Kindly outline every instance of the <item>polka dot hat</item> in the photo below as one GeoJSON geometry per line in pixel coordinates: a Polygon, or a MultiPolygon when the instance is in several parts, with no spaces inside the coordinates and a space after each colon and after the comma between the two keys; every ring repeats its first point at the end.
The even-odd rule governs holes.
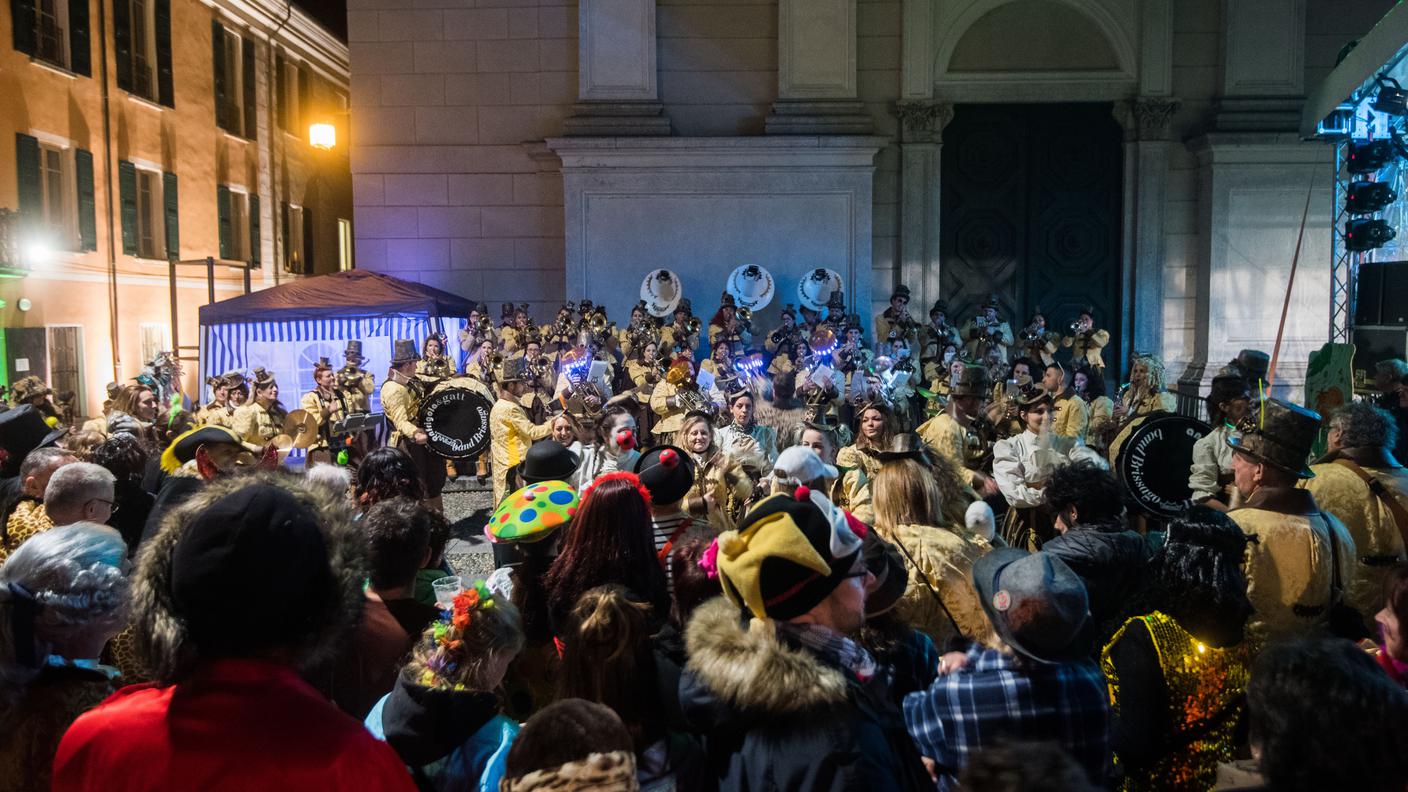
{"type": "Polygon", "coordinates": [[[528,485],[506,497],[492,515],[485,529],[487,538],[494,543],[529,543],[544,540],[574,517],[579,507],[579,495],[573,487],[561,481],[552,480],[528,485]]]}

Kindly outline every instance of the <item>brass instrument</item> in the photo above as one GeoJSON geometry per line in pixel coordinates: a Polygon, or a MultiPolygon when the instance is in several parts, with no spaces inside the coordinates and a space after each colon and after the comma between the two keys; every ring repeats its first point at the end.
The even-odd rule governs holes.
{"type": "Polygon", "coordinates": [[[481,315],[474,326],[474,333],[482,339],[488,337],[492,331],[492,321],[486,316],[481,315]]]}
{"type": "Polygon", "coordinates": [[[741,326],[746,328],[751,326],[752,318],[752,311],[745,307],[739,307],[736,312],[736,316],[741,326]]]}
{"type": "Polygon", "coordinates": [[[691,317],[688,321],[686,325],[689,335],[697,336],[702,331],[702,321],[697,317],[691,317]]]}
{"type": "Polygon", "coordinates": [[[1081,323],[1079,319],[1078,319],[1071,322],[1069,327],[1072,334],[1077,334],[1082,332],[1081,327],[1081,323]]]}

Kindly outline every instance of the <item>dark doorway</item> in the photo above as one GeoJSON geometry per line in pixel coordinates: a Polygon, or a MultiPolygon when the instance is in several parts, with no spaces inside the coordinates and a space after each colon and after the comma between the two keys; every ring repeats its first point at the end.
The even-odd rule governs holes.
{"type": "MultiPolygon", "coordinates": [[[[941,287],[955,321],[965,321],[990,294],[996,293],[1014,332],[1020,332],[1035,308],[1041,307],[1052,330],[1066,332],[1082,304],[1093,306],[1097,326],[1110,330],[1112,338],[1104,353],[1110,377],[1126,368],[1120,358],[1120,272],[1122,177],[1122,133],[1107,104],[959,105],[943,134],[941,218],[941,287]]],[[[1062,350],[1057,358],[1068,359],[1069,350],[1062,350]]]]}

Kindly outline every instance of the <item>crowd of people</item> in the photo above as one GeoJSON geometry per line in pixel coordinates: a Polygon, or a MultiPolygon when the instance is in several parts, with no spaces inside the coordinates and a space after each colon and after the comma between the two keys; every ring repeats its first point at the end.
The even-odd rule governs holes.
{"type": "Polygon", "coordinates": [[[57,409],[43,384],[27,383],[0,421],[0,743],[0,789],[328,788],[454,790],[767,790],[1404,789],[1408,784],[1408,648],[1398,626],[1408,615],[1408,473],[1398,461],[1408,400],[1402,360],[1377,366],[1378,399],[1352,402],[1325,416],[1265,394],[1266,356],[1248,349],[1214,377],[1203,401],[1213,428],[1184,460],[1190,496],[1176,517],[1148,513],[1111,472],[1111,449],[1139,419],[1177,410],[1155,357],[1133,358],[1129,385],[1110,396],[1103,380],[1108,335],[1085,310],[1062,337],[1038,314],[1015,336],[992,304],[958,330],[937,303],[926,326],[911,319],[903,286],[872,325],[879,343],[867,350],[858,316],[806,307],[764,335],[728,294],[706,330],[681,300],[664,326],[644,304],[618,332],[595,305],[566,306],[555,324],[539,328],[512,306],[498,328],[477,308],[460,339],[463,367],[435,335],[421,349],[400,340],[380,394],[391,438],[380,448],[338,429],[377,389],[354,346],[342,370],[319,361],[317,387],[299,403],[320,434],[305,469],[288,470],[277,437],[286,418],[268,372],[215,378],[209,404],[187,405],[175,375],[113,387],[105,416],[86,423],[57,409]],[[446,459],[431,453],[419,403],[446,386],[491,396],[490,449],[479,459],[446,459]],[[482,580],[453,569],[440,489],[457,475],[491,479],[494,507],[482,526],[496,569],[482,580]]]}

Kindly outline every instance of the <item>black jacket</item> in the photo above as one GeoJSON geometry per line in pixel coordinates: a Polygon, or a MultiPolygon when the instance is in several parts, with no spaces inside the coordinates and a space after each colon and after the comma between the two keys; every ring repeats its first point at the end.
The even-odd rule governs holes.
{"type": "Polygon", "coordinates": [[[402,675],[381,709],[381,725],[386,741],[409,767],[419,768],[444,759],[461,746],[500,711],[496,696],[489,692],[428,688],[408,680],[402,675]]]}
{"type": "Polygon", "coordinates": [[[933,790],[933,786],[905,729],[902,717],[878,679],[867,685],[809,652],[785,646],[773,635],[750,632],[741,622],[737,608],[720,597],[698,608],[686,632],[690,661],[680,684],[683,711],[694,730],[704,738],[709,777],[721,791],[756,790],[838,792],[842,790],[933,790]]]}
{"type": "Polygon", "coordinates": [[[1093,625],[1104,633],[1110,634],[1106,626],[1123,616],[1125,610],[1142,590],[1146,580],[1150,549],[1144,538],[1119,520],[1102,522],[1082,523],[1043,544],[1041,550],[1058,557],[1080,576],[1086,585],[1093,625]]]}

